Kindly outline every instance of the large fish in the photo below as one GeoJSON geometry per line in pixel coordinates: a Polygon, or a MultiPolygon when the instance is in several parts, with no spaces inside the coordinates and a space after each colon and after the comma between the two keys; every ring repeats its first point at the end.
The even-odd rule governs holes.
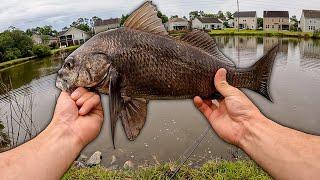
{"type": "Polygon", "coordinates": [[[247,68],[237,68],[234,63],[219,50],[213,38],[201,31],[192,31],[184,35],[180,39],[170,38],[161,21],[157,16],[157,8],[150,2],[146,2],[129,16],[123,27],[97,34],[66,58],[63,67],[59,70],[56,85],[62,90],[71,91],[78,87],[89,88],[109,95],[110,118],[113,143],[114,145],[114,138],[116,122],[120,119],[129,140],[135,140],[146,122],[148,100],[188,99],[197,96],[205,98],[213,98],[218,95],[214,83],[214,74],[220,68],[225,68],[228,72],[227,78],[230,84],[239,88],[246,88],[255,91],[271,101],[268,89],[272,67],[278,50],[277,46],[272,49],[251,67],[247,68]]]}

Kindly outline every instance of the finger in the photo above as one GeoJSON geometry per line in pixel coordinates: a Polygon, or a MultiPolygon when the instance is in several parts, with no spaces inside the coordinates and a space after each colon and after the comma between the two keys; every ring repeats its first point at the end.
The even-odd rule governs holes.
{"type": "Polygon", "coordinates": [[[238,91],[236,90],[238,89],[228,84],[227,79],[226,81],[226,77],[227,71],[223,68],[218,70],[215,76],[215,81],[214,79],[216,89],[225,97],[236,95],[238,91]]]}
{"type": "Polygon", "coordinates": [[[194,99],[194,103],[195,105],[199,110],[201,112],[205,115],[206,118],[209,118],[212,112],[211,108],[205,103],[204,102],[199,96],[196,96],[194,99]]]}
{"type": "Polygon", "coordinates": [[[80,87],[78,88],[71,94],[71,98],[75,101],[76,101],[82,96],[84,96],[82,95],[88,92],[88,90],[82,87],[80,87]]]}
{"type": "Polygon", "coordinates": [[[86,101],[95,95],[97,94],[90,92],[88,92],[84,94],[76,101],[77,106],[82,106],[85,102],[86,101]]]}
{"type": "Polygon", "coordinates": [[[100,96],[95,94],[96,95],[94,95],[90,98],[85,101],[79,111],[80,116],[81,115],[85,115],[87,114],[93,109],[100,104],[100,96]]]}

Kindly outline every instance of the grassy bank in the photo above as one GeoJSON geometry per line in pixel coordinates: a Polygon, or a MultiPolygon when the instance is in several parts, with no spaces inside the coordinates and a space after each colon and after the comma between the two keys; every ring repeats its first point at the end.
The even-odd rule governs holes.
{"type": "MultiPolygon", "coordinates": [[[[199,168],[193,168],[186,166],[183,167],[177,175],[177,179],[272,179],[261,168],[257,166],[254,162],[246,160],[239,161],[232,162],[228,161],[211,161],[205,164],[199,168]]],[[[165,164],[164,165],[154,166],[143,168],[139,168],[135,170],[109,170],[104,167],[100,166],[91,168],[77,168],[73,167],[64,175],[63,179],[66,180],[81,179],[85,180],[108,179],[165,179],[167,178],[166,174],[172,170],[174,170],[174,164],[165,164]]]]}
{"type": "Polygon", "coordinates": [[[74,46],[71,46],[63,48],[57,49],[55,49],[51,50],[51,52],[53,55],[56,54],[63,52],[72,52],[78,48],[80,46],[78,45],[74,46]]]}
{"type": "Polygon", "coordinates": [[[227,35],[250,36],[259,36],[274,37],[272,36],[281,37],[287,37],[306,38],[313,38],[313,33],[300,32],[284,31],[271,31],[253,30],[242,30],[238,31],[235,29],[231,28],[229,29],[217,30],[213,30],[209,32],[209,35],[215,36],[220,35],[227,35]]]}

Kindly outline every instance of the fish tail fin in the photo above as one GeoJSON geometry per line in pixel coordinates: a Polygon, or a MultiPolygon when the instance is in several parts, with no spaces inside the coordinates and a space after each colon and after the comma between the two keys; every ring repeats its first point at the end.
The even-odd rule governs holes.
{"type": "Polygon", "coordinates": [[[267,99],[272,102],[272,99],[270,94],[269,89],[270,80],[274,62],[279,49],[279,45],[276,45],[270,50],[252,66],[250,68],[246,69],[238,69],[235,78],[232,78],[233,85],[236,87],[241,88],[247,88],[258,93],[263,96],[267,99]]]}
{"type": "Polygon", "coordinates": [[[272,102],[272,99],[269,91],[269,87],[271,76],[272,71],[275,59],[277,55],[279,48],[279,44],[270,49],[262,58],[260,58],[252,67],[253,71],[251,72],[255,73],[253,75],[257,78],[255,83],[253,83],[253,86],[249,88],[265,97],[267,99],[272,102]]]}

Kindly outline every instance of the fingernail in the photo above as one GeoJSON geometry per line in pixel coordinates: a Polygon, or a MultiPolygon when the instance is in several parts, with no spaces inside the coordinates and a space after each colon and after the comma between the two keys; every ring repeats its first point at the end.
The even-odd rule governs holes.
{"type": "Polygon", "coordinates": [[[79,98],[79,94],[80,95],[78,91],[75,91],[71,94],[71,98],[75,99],[79,98]]]}
{"type": "Polygon", "coordinates": [[[84,109],[82,107],[79,111],[79,114],[84,114],[84,109]]]}

